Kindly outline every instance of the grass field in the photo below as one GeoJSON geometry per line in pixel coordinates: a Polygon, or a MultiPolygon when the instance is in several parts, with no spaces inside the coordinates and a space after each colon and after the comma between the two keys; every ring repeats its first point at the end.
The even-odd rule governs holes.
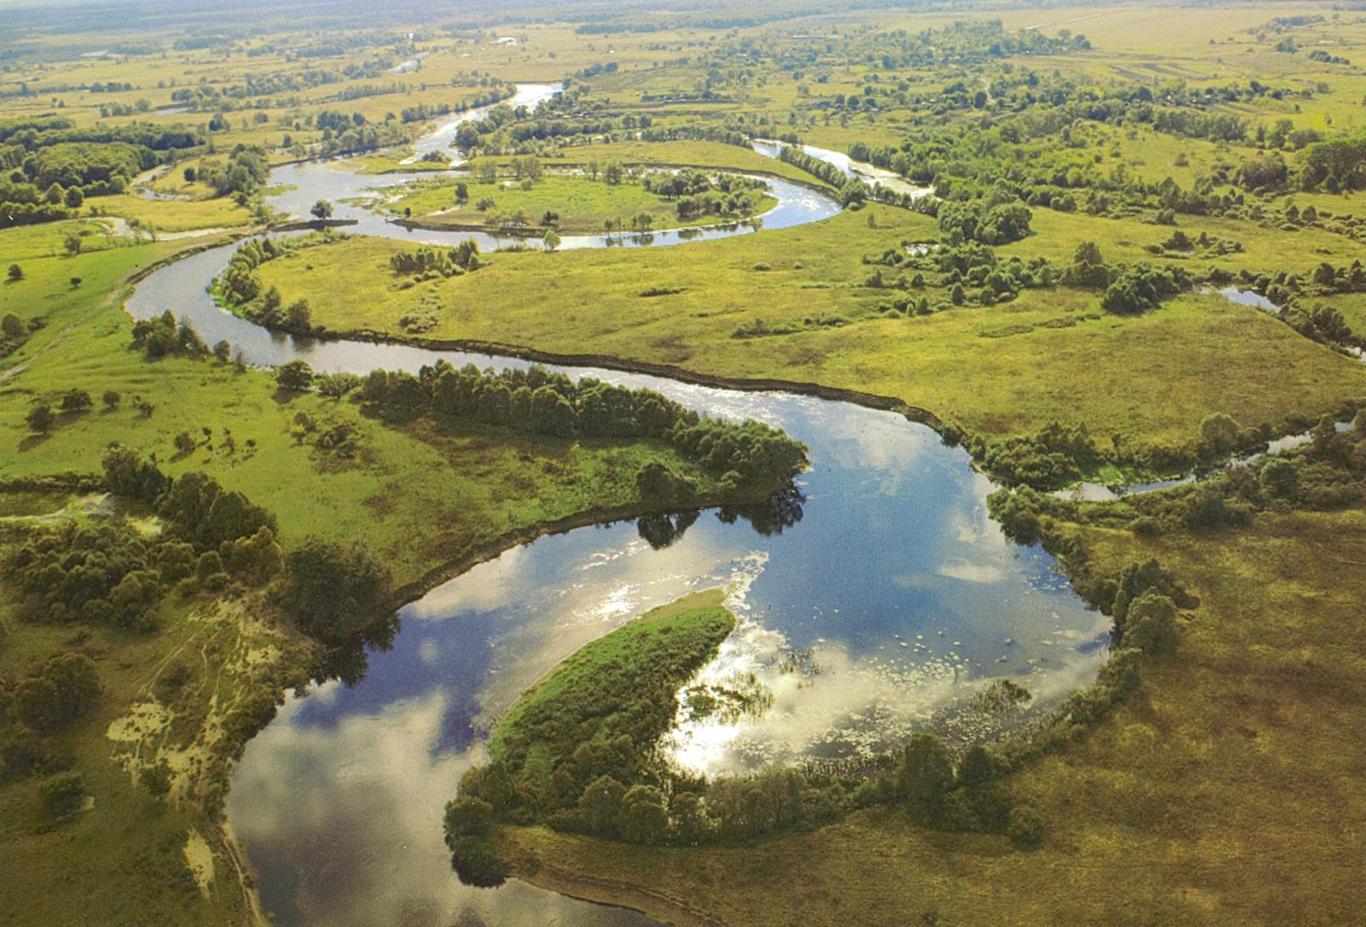
{"type": "MultiPolygon", "coordinates": [[[[776,377],[894,396],[985,435],[1029,432],[1052,419],[1084,423],[1105,442],[1115,432],[1134,442],[1174,445],[1189,441],[1203,416],[1220,410],[1234,415],[1245,425],[1281,426],[1288,418],[1334,412],[1343,399],[1366,395],[1366,368],[1303,338],[1277,320],[1213,296],[1187,295],[1138,318],[1100,314],[1096,295],[1074,290],[1026,291],[1013,303],[983,308],[960,308],[922,317],[879,316],[876,308],[887,292],[861,286],[869,271],[860,259],[906,239],[930,238],[931,221],[904,211],[875,207],[812,225],[725,240],[661,249],[496,255],[476,274],[399,291],[386,268],[394,243],[358,238],[263,265],[264,282],[278,286],[285,301],[308,297],[316,320],[334,331],[365,330],[400,333],[399,318],[431,287],[448,308],[429,338],[473,340],[676,365],[702,373],[733,377],[776,377]],[[800,330],[757,339],[732,337],[737,328],[759,320],[800,330]],[[1276,366],[1279,388],[1266,391],[1259,378],[1269,363],[1276,366]],[[675,295],[645,298],[640,293],[649,287],[681,288],[675,295]],[[754,268],[777,254],[784,259],[767,271],[754,268]]],[[[1051,223],[1075,242],[1111,220],[1091,219],[1068,231],[1072,217],[1038,210],[1041,233],[1005,250],[1051,249],[1069,257],[1076,244],[1050,245],[1051,223]]]]}
{"type": "Polygon", "coordinates": [[[1184,627],[1177,655],[1145,671],[1144,693],[1064,753],[1037,763],[1010,781],[1013,794],[1040,809],[1049,833],[1036,852],[1013,851],[1003,837],[926,832],[897,811],[866,811],[821,831],[730,849],[644,849],[537,830],[506,831],[503,846],[534,879],[602,899],[626,899],[667,913],[669,900],[729,924],[788,925],[797,910],[804,925],[925,921],[957,925],[1152,924],[1340,924],[1354,921],[1362,901],[1358,861],[1366,851],[1358,821],[1366,814],[1366,791],[1362,778],[1366,631],[1354,618],[1366,589],[1358,564],[1366,560],[1366,514],[1352,513],[1267,515],[1254,529],[1217,538],[1142,541],[1122,533],[1093,532],[1087,539],[1100,563],[1113,570],[1138,557],[1157,556],[1203,599],[1195,619],[1184,627]],[[774,873],[801,873],[799,880],[774,878],[774,873]]]}
{"type": "MultiPolygon", "coordinates": [[[[544,213],[555,212],[560,217],[554,226],[564,233],[596,233],[602,231],[608,220],[617,228],[631,228],[631,220],[640,215],[650,215],[653,228],[662,229],[683,225],[702,226],[733,221],[739,217],[705,216],[679,220],[675,203],[645,190],[641,183],[633,180],[612,186],[589,177],[546,175],[527,191],[511,180],[491,184],[467,183],[468,202],[456,205],[454,180],[433,181],[414,185],[385,205],[391,213],[410,214],[430,226],[499,226],[498,217],[521,213],[531,226],[542,226],[544,213]],[[493,205],[480,210],[476,205],[491,199],[493,205]]],[[[772,196],[756,196],[756,216],[777,204],[772,196]]]]}
{"type": "MultiPolygon", "coordinates": [[[[1065,266],[1081,242],[1096,241],[1107,261],[1272,275],[1363,258],[1351,234],[1178,212],[1179,230],[1242,244],[1220,258],[1151,254],[1174,230],[1152,222],[1153,186],[1170,177],[1185,190],[1237,193],[1274,216],[1289,200],[1327,214],[1364,216],[1362,196],[1292,191],[1313,135],[1283,145],[1288,187],[1265,195],[1236,185],[1276,123],[1334,138],[1366,128],[1366,17],[1321,3],[1161,8],[1140,5],[916,11],[885,6],[834,12],[779,0],[712,14],[688,8],[592,11],[590,21],[538,23],[471,8],[456,22],[406,24],[389,8],[335,26],[344,4],[244,23],[206,8],[181,16],[130,7],[114,29],[65,8],[30,29],[19,6],[1,21],[0,121],[65,116],[78,128],[188,126],[205,142],[150,185],[174,200],[91,195],[79,219],[0,231],[0,270],[20,264],[22,280],[0,283],[0,312],[38,323],[0,364],[0,478],[96,471],[110,441],[154,455],[170,474],[200,469],[276,513],[286,548],[313,536],[364,544],[405,584],[584,512],[640,506],[635,474],[653,460],[711,490],[714,480],[662,443],[562,442],[447,419],[385,424],[355,402],[277,391],[272,375],[206,360],[141,358],[120,305],[127,276],[188,246],[184,240],[135,241],[118,218],[169,235],[248,227],[253,211],[183,178],[183,167],[257,144],[275,164],[325,141],[320,112],[413,139],[429,125],[409,108],[460,105],[497,81],[568,81],[570,100],[552,118],[597,122],[590,134],[529,133],[491,158],[534,155],[552,172],[607,162],[752,171],[815,184],[802,170],[733,144],[637,140],[646,125],[785,136],[834,149],[966,142],[920,158],[957,184],[1043,186],[1059,164],[1080,169],[1100,193],[1145,199],[1139,218],[1087,216],[1082,185],[1076,213],[1033,207],[1032,234],[995,252],[1065,266]],[[1072,124],[1010,143],[1013,115],[1143,87],[1155,102],[1201,89],[1181,110],[1245,120],[1248,136],[1230,141],[1201,127],[1157,131],[1151,113],[1069,116],[1072,124]],[[1086,34],[1092,45],[1032,55],[951,52],[953,36],[919,32],[990,19],[1038,35],[1086,34]],[[73,388],[90,392],[95,406],[34,435],[25,414],[73,388]],[[355,452],[327,451],[316,436],[337,426],[353,429],[355,452]],[[211,100],[193,112],[164,111],[185,88],[211,100]],[[421,51],[419,68],[394,68],[421,51]]],[[[1246,530],[1155,538],[1075,525],[1094,562],[1109,571],[1155,555],[1203,599],[1173,656],[1147,667],[1142,694],[1074,743],[1009,780],[1014,799],[1039,809],[1048,834],[1038,851],[1014,851],[1002,837],[928,832],[893,810],[863,811],[822,830],[741,847],[649,849],[534,829],[505,830],[502,844],[523,873],[550,887],[645,907],[682,923],[999,925],[1333,925],[1357,923],[1366,907],[1359,861],[1366,856],[1366,627],[1366,512],[1265,512],[1246,530]]],[[[1265,314],[1195,290],[1134,318],[1103,314],[1095,291],[1030,289],[1009,303],[902,317],[885,304],[907,294],[945,305],[949,290],[870,287],[871,258],[940,235],[934,219],[877,205],[811,225],[677,247],[485,254],[489,267],[404,288],[387,261],[403,243],[357,238],[272,260],[259,275],[330,331],[405,336],[399,320],[418,306],[441,315],[426,336],[668,365],[721,378],[778,378],[891,396],[987,438],[1028,433],[1053,420],[1086,424],[1100,448],[1188,444],[1211,412],[1281,432],[1366,397],[1366,368],[1265,314]]],[[[178,757],[235,702],[303,665],[305,644],[229,602],[169,599],[155,635],[17,624],[14,603],[0,596],[0,674],[22,674],[54,652],[79,651],[97,661],[107,690],[97,714],[60,735],[95,803],[64,826],[43,820],[35,780],[0,784],[0,924],[241,924],[251,916],[226,844],[193,806],[154,799],[124,768],[128,754],[169,747],[178,757]],[[162,735],[154,722],[135,735],[125,723],[170,665],[193,666],[193,688],[162,735]],[[207,846],[216,874],[198,885],[186,864],[207,846]]],[[[553,173],[530,191],[470,185],[471,203],[491,195],[492,209],[453,212],[453,181],[422,184],[391,207],[458,224],[484,224],[495,212],[560,213],[564,232],[599,231],[603,221],[651,211],[660,229],[674,210],[630,184],[615,189],[553,173]]],[[[492,747],[574,733],[527,728],[528,712],[555,722],[631,661],[649,660],[657,622],[696,618],[699,633],[721,635],[728,614],[709,598],[704,609],[656,612],[587,647],[534,688],[505,718],[492,747]]],[[[0,494],[0,555],[36,523],[86,518],[104,502],[57,493],[0,494]]],[[[1366,294],[1306,298],[1338,309],[1357,336],[1366,336],[1366,294]]],[[[400,145],[358,158],[366,172],[422,170],[400,145]]],[[[7,148],[12,171],[33,168],[22,148],[7,148]]]]}

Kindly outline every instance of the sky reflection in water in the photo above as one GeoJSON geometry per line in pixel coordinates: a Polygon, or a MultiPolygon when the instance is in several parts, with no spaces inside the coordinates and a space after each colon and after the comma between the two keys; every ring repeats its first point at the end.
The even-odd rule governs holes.
{"type": "Polygon", "coordinates": [[[640,612],[697,589],[728,584],[742,625],[704,675],[715,682],[753,671],[775,698],[761,717],[687,726],[672,746],[680,763],[714,773],[807,755],[841,755],[878,747],[933,719],[944,723],[945,709],[992,675],[1020,678],[1045,702],[1092,678],[1104,651],[1105,619],[1081,606],[1043,552],[1008,543],[985,512],[989,482],[970,469],[965,451],[943,447],[932,430],[889,414],[806,397],[728,393],[678,385],[676,399],[723,414],[748,413],[784,427],[811,445],[813,470],[801,478],[805,499],[801,520],[769,536],[706,511],[674,543],[657,551],[630,522],[578,530],[514,549],[440,587],[403,610],[403,627],[390,652],[372,654],[367,675],[353,690],[334,683],[290,704],[276,721],[247,746],[229,801],[229,819],[262,876],[262,897],[283,924],[363,924],[420,914],[412,923],[450,923],[466,904],[488,923],[629,924],[635,915],[585,906],[517,884],[493,891],[460,888],[441,840],[440,812],[464,768],[482,758],[482,735],[515,698],[556,662],[640,612]],[[794,651],[809,651],[820,671],[808,675],[780,672],[781,657],[794,651]]]}

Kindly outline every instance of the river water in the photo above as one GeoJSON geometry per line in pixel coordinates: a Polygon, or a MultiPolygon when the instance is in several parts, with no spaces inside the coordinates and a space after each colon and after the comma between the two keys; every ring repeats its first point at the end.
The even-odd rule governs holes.
{"type": "MultiPolygon", "coordinates": [[[[944,446],[933,430],[892,413],[792,394],[730,391],[616,371],[560,368],[626,385],[650,387],[708,415],[757,418],[784,429],[809,445],[812,469],[800,479],[800,498],[747,517],[712,510],[642,527],[629,522],[583,528],[514,548],[431,591],[401,611],[402,628],[390,650],[370,654],[368,673],[353,689],[334,681],[289,698],[275,720],[248,745],[234,775],[227,819],[256,870],[263,904],[280,925],[470,924],[632,927],[653,922],[633,912],[576,901],[514,880],[493,891],[460,886],[441,838],[441,812],[465,768],[482,760],[488,727],[528,685],[571,652],[641,612],[695,590],[724,584],[741,624],[703,675],[710,681],[746,681],[767,691],[772,706],[757,715],[678,728],[667,746],[678,763],[704,773],[731,772],[802,758],[863,756],[930,725],[960,738],[990,735],[993,728],[963,705],[986,681],[1007,676],[1034,692],[1033,710],[1042,710],[1093,678],[1108,644],[1108,620],[1082,606],[1043,550],[1009,543],[985,510],[992,483],[973,470],[966,451],[944,446]]],[[[175,262],[139,284],[127,307],[138,318],[172,309],[211,343],[227,338],[253,364],[275,365],[300,356],[318,370],[414,369],[439,358],[499,367],[523,366],[520,360],[390,345],[299,339],[271,333],[218,309],[204,291],[235,247],[226,245],[175,262]]],[[[271,202],[299,214],[317,198],[342,199],[403,178],[352,176],[331,163],[279,168],[271,180],[297,186],[271,202]]],[[[807,188],[773,181],[780,205],[763,220],[765,229],[819,220],[839,211],[832,200],[807,188]]],[[[449,242],[468,234],[409,233],[355,206],[342,206],[366,234],[449,242]]],[[[667,233],[654,235],[654,245],[684,243],[667,233]]],[[[586,235],[579,247],[608,246],[586,235]]]]}

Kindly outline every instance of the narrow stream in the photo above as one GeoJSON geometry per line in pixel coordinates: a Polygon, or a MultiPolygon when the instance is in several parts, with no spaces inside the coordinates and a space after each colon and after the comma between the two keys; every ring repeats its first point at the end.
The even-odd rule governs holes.
{"type": "MultiPolygon", "coordinates": [[[[275,720],[249,744],[235,772],[227,818],[257,872],[262,901],[279,925],[568,925],[623,927],[653,923],[634,912],[580,902],[515,881],[492,891],[459,885],[441,837],[441,810],[465,768],[482,760],[488,727],[531,682],[568,654],[640,612],[690,591],[725,583],[741,624],[706,674],[716,680],[754,679],[773,699],[759,716],[679,729],[668,746],[678,763],[712,775],[804,758],[862,756],[929,725],[962,738],[990,735],[995,728],[963,705],[985,682],[1008,675],[1035,693],[1031,710],[1042,711],[1094,677],[1108,644],[1108,621],[1079,602],[1047,553],[1008,542],[984,505],[993,484],[973,470],[966,451],[944,446],[933,430],[892,413],[791,394],[738,392],[607,370],[560,368],[571,374],[656,390],[708,415],[757,418],[784,429],[810,446],[812,469],[800,479],[802,499],[746,519],[715,510],[648,524],[619,523],[579,529],[515,548],[434,589],[401,611],[402,629],[390,651],[371,653],[368,673],[353,689],[331,681],[287,702],[275,720]]],[[[301,357],[318,371],[415,368],[438,360],[498,367],[525,366],[517,359],[369,343],[299,339],[272,333],[218,309],[204,290],[236,246],[200,252],[159,270],[138,285],[126,308],[139,319],[171,309],[211,343],[226,338],[253,364],[275,365],[301,357]]],[[[332,163],[280,168],[271,179],[297,186],[270,202],[293,212],[320,197],[338,200],[402,179],[347,174],[332,163]]],[[[821,193],[773,181],[781,205],[763,219],[765,229],[825,218],[839,207],[821,193]]],[[[338,209],[366,234],[425,241],[355,205],[338,209]]],[[[584,248],[608,245],[585,235],[584,248]]]]}

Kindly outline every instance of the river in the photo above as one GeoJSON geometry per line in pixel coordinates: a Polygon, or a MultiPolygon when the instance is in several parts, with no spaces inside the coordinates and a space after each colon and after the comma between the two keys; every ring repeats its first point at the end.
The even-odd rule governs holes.
{"type": "MultiPolygon", "coordinates": [[[[928,725],[966,738],[992,733],[964,704],[987,680],[1009,676],[1033,691],[1036,712],[1092,680],[1108,646],[1108,620],[1080,603],[1046,552],[1010,543],[986,513],[985,497],[994,489],[962,449],[946,447],[932,429],[893,413],[794,394],[733,391],[608,370],[561,368],[572,374],[654,389],[708,415],[756,418],[786,430],[809,445],[812,468],[800,478],[801,499],[750,519],[710,510],[643,529],[629,522],[578,529],[515,548],[435,588],[401,611],[402,628],[390,650],[370,654],[368,673],[353,689],[334,681],[288,699],[275,720],[249,743],[235,771],[226,814],[257,875],[262,904],[279,925],[463,924],[629,927],[654,923],[630,911],[579,902],[514,880],[495,890],[460,886],[442,841],[441,810],[465,768],[482,760],[488,727],[529,684],[561,659],[640,612],[694,590],[724,584],[741,623],[705,675],[720,680],[753,677],[772,694],[772,707],[758,716],[679,729],[667,745],[678,763],[703,773],[740,771],[797,758],[865,755],[928,725]]],[[[522,360],[394,345],[302,339],[271,333],[218,309],[204,291],[236,246],[195,253],[156,272],[140,283],[126,306],[138,318],[170,310],[190,321],[210,344],[226,338],[253,364],[276,365],[299,356],[318,370],[414,369],[439,359],[497,367],[525,366],[522,360]]],[[[271,182],[296,186],[270,199],[275,207],[301,214],[315,199],[363,197],[367,188],[404,182],[404,175],[359,176],[329,162],[277,168],[271,182]]],[[[764,229],[818,220],[839,212],[832,199],[801,185],[769,181],[780,205],[764,217],[764,229]]],[[[410,233],[359,206],[339,205],[339,216],[359,220],[358,232],[408,240],[451,242],[469,233],[410,233]]],[[[688,238],[657,232],[653,245],[682,244],[688,238]]],[[[597,236],[582,236],[579,247],[616,246],[597,236]]]]}

